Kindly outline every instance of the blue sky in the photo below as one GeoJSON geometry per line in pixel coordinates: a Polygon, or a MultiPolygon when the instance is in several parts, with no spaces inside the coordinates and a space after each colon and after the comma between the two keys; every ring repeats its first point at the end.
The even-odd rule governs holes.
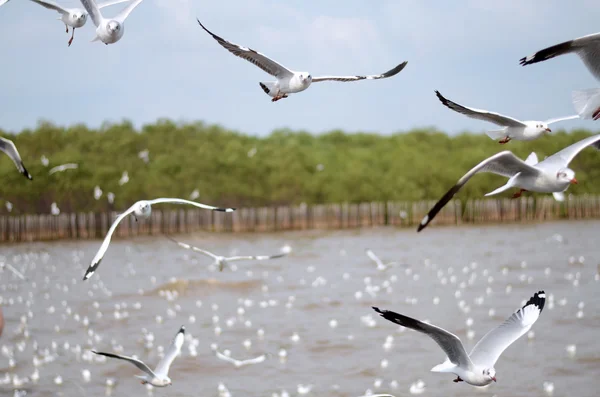
{"type": "MultiPolygon", "coordinates": [[[[442,106],[434,95],[434,90],[461,104],[502,113],[520,119],[544,119],[574,114],[570,93],[575,89],[593,88],[599,85],[576,55],[569,55],[526,67],[519,66],[518,59],[548,46],[597,31],[600,5],[596,0],[563,1],[553,0],[514,0],[412,1],[392,0],[368,1],[320,2],[265,0],[228,1],[170,0],[145,0],[127,19],[124,37],[117,44],[90,43],[95,31],[91,20],[77,32],[72,47],[67,47],[68,36],[56,13],[27,0],[12,0],[0,9],[0,54],[0,128],[14,132],[35,127],[41,118],[63,126],[81,122],[96,128],[106,121],[130,120],[138,127],[164,117],[177,121],[206,121],[251,134],[264,135],[279,127],[318,133],[334,129],[388,134],[413,128],[433,126],[451,134],[466,130],[479,133],[492,125],[464,117],[442,106]],[[305,70],[314,75],[381,73],[406,59],[409,65],[392,79],[349,83],[326,82],[314,84],[308,90],[273,104],[257,83],[272,78],[253,65],[228,53],[197,25],[196,16],[213,32],[231,41],[262,52],[294,70],[305,70]]],[[[554,127],[597,129],[600,124],[589,121],[562,122],[554,127]]],[[[103,9],[105,15],[117,14],[124,4],[103,9]]],[[[81,7],[77,0],[57,0],[61,5],[81,7]]]]}

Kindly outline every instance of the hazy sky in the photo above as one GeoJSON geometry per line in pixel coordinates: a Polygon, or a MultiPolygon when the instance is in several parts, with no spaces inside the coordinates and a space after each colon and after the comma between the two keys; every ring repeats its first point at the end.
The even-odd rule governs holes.
{"type": "MultiPolygon", "coordinates": [[[[108,47],[98,42],[91,43],[95,28],[91,20],[76,32],[74,44],[67,48],[68,36],[56,13],[27,0],[12,0],[0,9],[0,128],[14,132],[35,127],[41,118],[64,126],[81,122],[96,128],[104,121],[132,120],[137,127],[163,117],[179,121],[205,121],[252,134],[263,134],[285,127],[317,133],[334,129],[387,133],[432,125],[451,134],[468,129],[476,133],[494,125],[472,120],[442,106],[433,93],[437,89],[448,98],[465,105],[494,111],[522,119],[545,119],[573,114],[571,90],[600,86],[575,54],[522,68],[518,59],[550,45],[598,31],[600,4],[597,0],[468,0],[360,1],[312,2],[289,0],[202,1],[198,0],[146,0],[127,18],[124,38],[108,47]],[[275,103],[259,88],[258,81],[269,81],[273,78],[248,62],[227,52],[197,25],[196,16],[215,33],[231,41],[261,51],[291,69],[309,71],[312,75],[381,73],[407,59],[408,65],[399,75],[386,80],[345,83],[332,82],[314,83],[308,90],[275,103]]],[[[600,128],[600,122],[575,120],[553,126],[600,128]]],[[[104,15],[115,15],[124,5],[103,9],[104,15]]],[[[75,0],[57,0],[67,6],[82,6],[75,0]]]]}

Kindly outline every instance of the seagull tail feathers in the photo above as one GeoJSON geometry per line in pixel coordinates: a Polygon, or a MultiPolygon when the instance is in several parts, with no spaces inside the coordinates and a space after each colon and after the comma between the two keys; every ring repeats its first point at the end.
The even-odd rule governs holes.
{"type": "Polygon", "coordinates": [[[500,129],[502,130],[498,130],[486,131],[485,134],[489,137],[494,140],[498,140],[503,138],[506,137],[506,133],[505,129],[500,129]]]}
{"type": "Polygon", "coordinates": [[[263,91],[268,95],[272,97],[276,96],[275,95],[274,89],[275,83],[271,82],[259,82],[259,84],[263,91]]]}
{"type": "Polygon", "coordinates": [[[456,369],[456,365],[452,363],[447,359],[443,363],[435,366],[429,371],[434,372],[443,372],[441,373],[448,372],[452,372],[456,369]]]}
{"type": "Polygon", "coordinates": [[[507,183],[491,192],[490,192],[484,195],[486,196],[490,196],[498,194],[507,190],[511,188],[515,187],[515,182],[516,178],[520,175],[520,172],[519,172],[509,179],[507,183]]]}

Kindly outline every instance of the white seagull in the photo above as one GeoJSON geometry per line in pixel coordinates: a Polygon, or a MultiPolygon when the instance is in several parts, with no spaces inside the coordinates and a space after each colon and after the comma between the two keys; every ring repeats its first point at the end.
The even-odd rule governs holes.
{"type": "Polygon", "coordinates": [[[8,139],[0,137],[0,150],[9,156],[14,163],[20,173],[30,180],[32,180],[32,177],[26,169],[22,161],[19,153],[16,147],[12,141],[8,139]]]}
{"type": "MultiPolygon", "coordinates": [[[[64,23],[66,28],[66,33],[69,33],[69,27],[72,27],[72,35],[68,42],[68,47],[73,43],[75,29],[83,27],[86,23],[88,14],[83,10],[79,8],[66,8],[52,1],[44,0],[30,0],[48,9],[55,10],[61,15],[58,19],[64,23]]],[[[102,8],[113,5],[129,1],[131,0],[114,0],[102,3],[98,5],[98,8],[102,8]]],[[[0,1],[0,6],[8,2],[10,0],[0,1]]]]}
{"type": "Polygon", "coordinates": [[[0,269],[8,268],[6,269],[8,269],[19,278],[22,280],[26,280],[25,279],[24,275],[11,265],[7,263],[0,263],[0,269]]]}
{"type": "Polygon", "coordinates": [[[536,154],[532,152],[524,162],[509,151],[500,152],[488,158],[477,165],[460,178],[456,184],[439,200],[419,224],[417,231],[420,231],[428,225],[436,215],[473,176],[481,172],[488,172],[504,176],[509,178],[506,184],[484,196],[489,196],[497,194],[511,188],[520,188],[519,192],[514,194],[513,198],[520,197],[523,191],[530,191],[542,193],[552,193],[556,201],[564,201],[564,193],[571,184],[577,184],[574,171],[567,166],[577,154],[587,147],[593,146],[600,151],[600,134],[589,137],[569,146],[539,162],[536,154]]]}
{"type": "Polygon", "coordinates": [[[385,270],[389,267],[398,263],[395,262],[383,263],[380,258],[376,256],[374,252],[370,249],[366,248],[365,251],[366,255],[377,265],[377,269],[381,271],[385,270]]]}
{"type": "Polygon", "coordinates": [[[92,350],[92,352],[96,354],[128,361],[145,373],[145,375],[140,376],[136,375],[137,378],[141,379],[142,384],[149,384],[156,387],[163,387],[171,385],[172,382],[168,375],[170,367],[175,358],[179,355],[185,338],[185,329],[182,325],[163,357],[157,365],[154,371],[149,368],[146,364],[139,360],[131,357],[119,355],[111,353],[99,352],[92,350]]]}
{"type": "MultiPolygon", "coordinates": [[[[564,42],[541,50],[532,55],[520,59],[520,64],[524,66],[544,61],[565,54],[574,53],[579,56],[586,66],[596,79],[600,80],[600,33],[595,33],[564,42]]],[[[573,102],[577,110],[579,101],[583,100],[591,94],[595,95],[600,94],[600,89],[592,89],[594,90],[573,91],[573,102]]],[[[595,109],[588,109],[590,113],[579,113],[582,118],[598,120],[600,117],[600,103],[596,103],[595,109]]]]}
{"type": "Polygon", "coordinates": [[[254,358],[245,360],[238,360],[231,357],[227,355],[223,354],[216,350],[216,357],[224,361],[228,362],[232,364],[237,368],[248,365],[260,363],[265,361],[267,357],[267,353],[254,358]]]}
{"type": "Polygon", "coordinates": [[[80,0],[82,4],[89,14],[96,27],[96,37],[91,41],[101,41],[106,45],[115,43],[120,40],[124,33],[124,23],[129,14],[144,0],[132,0],[130,4],[117,15],[113,18],[107,19],[103,17],[100,11],[100,7],[96,4],[95,0],[80,0]]]}
{"type": "Polygon", "coordinates": [[[70,169],[76,169],[78,168],[78,164],[74,163],[68,163],[57,166],[56,166],[49,170],[49,175],[53,174],[57,172],[63,172],[70,169]]]}
{"type": "Polygon", "coordinates": [[[495,140],[500,139],[499,143],[503,144],[507,143],[511,140],[528,141],[536,139],[540,137],[545,133],[551,132],[549,125],[556,122],[578,118],[580,117],[577,115],[551,119],[544,121],[522,121],[496,113],[464,106],[449,100],[443,96],[439,91],[435,91],[438,98],[445,106],[457,112],[465,115],[471,118],[490,122],[503,127],[499,130],[487,131],[486,133],[491,139],[495,140]]]}
{"type": "Polygon", "coordinates": [[[273,255],[265,255],[243,256],[237,256],[227,257],[216,255],[208,251],[190,245],[182,242],[177,241],[169,236],[165,236],[182,247],[186,249],[192,250],[200,253],[213,259],[214,260],[213,264],[218,265],[220,271],[222,271],[225,266],[229,262],[245,260],[266,260],[280,258],[286,256],[290,251],[289,247],[282,249],[282,253],[273,255]]]}
{"type": "Polygon", "coordinates": [[[110,244],[111,238],[119,223],[130,214],[134,214],[136,221],[138,217],[146,219],[150,217],[151,213],[151,206],[155,204],[165,203],[176,204],[189,204],[200,208],[223,212],[231,212],[235,211],[235,208],[223,208],[211,206],[187,200],[176,198],[160,198],[152,200],[142,200],[135,203],[128,209],[119,215],[110,227],[104,240],[101,246],[84,275],[83,280],[89,279],[94,274],[110,244]]]}
{"type": "Polygon", "coordinates": [[[356,76],[327,76],[313,77],[307,72],[300,72],[292,71],[263,54],[253,50],[230,42],[214,34],[210,31],[198,20],[201,27],[214,38],[217,42],[231,53],[252,63],[277,79],[275,82],[260,82],[259,85],[267,95],[271,96],[273,102],[277,101],[283,98],[287,98],[289,94],[297,93],[306,90],[312,83],[330,80],[335,81],[348,82],[368,79],[369,80],[388,78],[397,74],[406,66],[407,62],[402,63],[390,70],[380,75],[356,76]]]}
{"type": "Polygon", "coordinates": [[[431,372],[439,372],[454,373],[457,377],[454,382],[464,381],[475,386],[485,386],[496,380],[494,365],[504,350],[529,330],[539,317],[545,304],[545,291],[539,291],[527,301],[525,305],[510,316],[504,323],[488,332],[475,346],[468,356],[460,339],[455,335],[439,327],[394,312],[373,307],[383,318],[400,325],[428,335],[436,342],[447,355],[445,362],[432,368],[431,372]]]}

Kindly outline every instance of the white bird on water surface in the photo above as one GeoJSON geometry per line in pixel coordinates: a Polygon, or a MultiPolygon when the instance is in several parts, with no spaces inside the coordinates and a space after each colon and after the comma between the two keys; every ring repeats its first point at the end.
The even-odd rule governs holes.
{"type": "Polygon", "coordinates": [[[475,346],[468,356],[460,339],[455,335],[441,328],[394,312],[373,307],[383,318],[400,325],[425,334],[432,338],[441,348],[446,353],[447,357],[445,362],[432,368],[431,372],[439,372],[454,373],[457,377],[454,382],[464,381],[475,386],[485,386],[496,380],[496,373],[494,365],[504,350],[529,330],[539,317],[543,309],[546,297],[544,291],[539,291],[526,302],[524,306],[511,315],[504,323],[488,332],[475,346]]]}
{"type": "Polygon", "coordinates": [[[91,17],[96,27],[96,36],[92,41],[100,40],[106,45],[115,43],[121,39],[124,33],[124,23],[129,15],[143,0],[132,0],[131,3],[116,16],[110,19],[104,18],[100,11],[100,8],[94,0],[80,0],[82,4],[91,17]]]}
{"type": "MultiPolygon", "coordinates": [[[[69,33],[69,27],[72,27],[72,35],[68,42],[68,47],[73,43],[75,28],[80,28],[84,26],[87,20],[88,13],[79,8],[65,8],[52,1],[44,0],[30,0],[48,9],[55,10],[61,15],[58,19],[64,23],[66,28],[66,33],[69,33]]],[[[131,0],[112,0],[97,5],[99,9],[109,6],[129,1],[131,0]]],[[[0,1],[0,6],[9,1],[10,0],[5,0],[4,2],[0,1]]]]}
{"type": "Polygon", "coordinates": [[[92,350],[93,353],[130,362],[146,374],[141,376],[136,375],[137,378],[141,379],[142,384],[149,384],[156,387],[163,387],[171,385],[172,382],[168,375],[170,367],[175,358],[179,355],[185,338],[185,329],[182,325],[165,354],[163,358],[158,363],[154,371],[149,368],[146,364],[139,360],[131,357],[119,355],[111,353],[99,352],[92,350]]]}
{"type": "Polygon", "coordinates": [[[165,203],[174,204],[186,204],[205,209],[222,212],[231,212],[235,211],[235,208],[223,208],[211,206],[187,200],[175,198],[159,198],[152,200],[142,200],[135,203],[128,209],[117,217],[111,226],[101,246],[84,275],[83,280],[86,280],[90,278],[96,270],[109,246],[110,245],[111,237],[119,223],[130,214],[134,214],[135,220],[139,217],[146,219],[150,217],[151,213],[151,206],[155,204],[165,203]]]}
{"type": "Polygon", "coordinates": [[[417,231],[424,229],[434,218],[437,214],[470,179],[479,172],[488,172],[504,176],[509,178],[506,184],[484,196],[495,195],[511,188],[520,188],[519,192],[514,194],[512,198],[517,198],[525,191],[530,191],[542,193],[552,193],[556,201],[564,201],[564,193],[571,184],[577,184],[574,171],[568,167],[573,158],[588,146],[593,146],[600,151],[600,134],[583,139],[539,162],[536,154],[532,152],[524,162],[509,151],[500,152],[488,158],[477,165],[460,178],[456,184],[440,199],[422,220],[419,225],[417,231]]]}
{"type": "Polygon", "coordinates": [[[199,25],[216,40],[223,47],[233,54],[250,62],[277,79],[275,82],[260,82],[259,85],[267,95],[271,96],[273,102],[288,97],[289,94],[297,93],[306,90],[313,82],[332,81],[348,82],[353,81],[382,79],[391,77],[403,70],[408,62],[403,62],[392,69],[380,75],[332,76],[328,76],[312,77],[310,73],[292,71],[261,53],[253,50],[230,42],[216,35],[210,31],[198,20],[199,25]]]}
{"type": "Polygon", "coordinates": [[[222,271],[225,266],[229,262],[245,260],[266,260],[280,258],[285,256],[292,250],[288,245],[282,249],[282,253],[273,255],[265,255],[243,256],[237,256],[227,257],[216,255],[208,251],[175,240],[169,236],[165,236],[183,248],[195,251],[200,253],[213,259],[215,265],[219,266],[219,271],[222,271]]]}
{"type": "Polygon", "coordinates": [[[5,154],[9,156],[14,163],[20,173],[30,180],[32,180],[32,177],[26,169],[23,163],[19,153],[16,147],[12,141],[8,139],[0,137],[0,151],[4,152],[5,154]]]}
{"type": "Polygon", "coordinates": [[[464,106],[449,100],[443,96],[439,91],[435,91],[438,98],[445,106],[457,112],[465,115],[471,118],[490,122],[503,127],[503,129],[485,132],[489,137],[494,140],[500,139],[499,144],[505,144],[512,140],[524,141],[528,141],[536,139],[547,133],[551,132],[549,125],[556,122],[579,118],[579,115],[574,115],[542,121],[522,121],[496,113],[464,106]]]}

